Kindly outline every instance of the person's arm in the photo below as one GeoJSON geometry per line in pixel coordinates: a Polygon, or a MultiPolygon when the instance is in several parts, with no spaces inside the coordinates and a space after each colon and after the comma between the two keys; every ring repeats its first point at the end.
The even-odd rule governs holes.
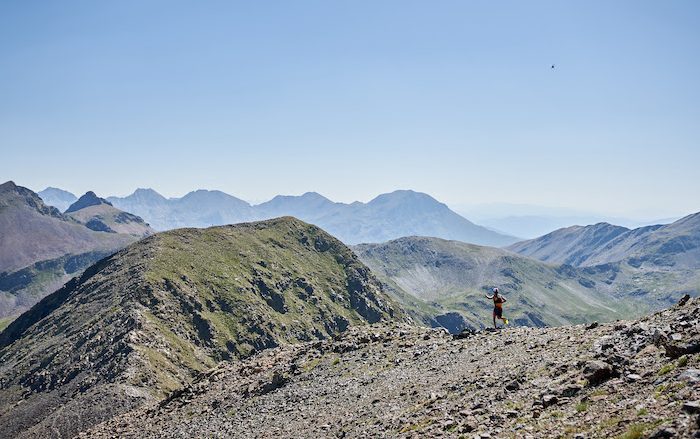
{"type": "Polygon", "coordinates": [[[507,302],[506,298],[503,296],[501,296],[502,301],[503,303],[507,302]]]}
{"type": "Polygon", "coordinates": [[[493,298],[493,296],[490,296],[486,295],[486,298],[492,300],[493,298]]]}

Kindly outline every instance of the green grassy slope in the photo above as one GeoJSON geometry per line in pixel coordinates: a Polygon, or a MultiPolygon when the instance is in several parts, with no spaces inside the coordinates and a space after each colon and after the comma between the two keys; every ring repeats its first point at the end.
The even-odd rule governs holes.
{"type": "MultiPolygon", "coordinates": [[[[610,293],[610,287],[604,274],[588,273],[567,266],[559,267],[522,257],[504,250],[433,238],[409,237],[375,245],[361,245],[354,248],[360,257],[380,278],[424,303],[417,305],[411,301],[405,306],[416,315],[457,311],[474,327],[491,324],[492,303],[484,297],[495,286],[508,298],[504,313],[517,323],[537,326],[579,323],[596,320],[606,321],[630,316],[643,311],[634,308],[631,304],[617,301],[610,293]]],[[[402,300],[402,296],[397,294],[397,300],[402,300]]]]}
{"type": "Polygon", "coordinates": [[[385,321],[406,321],[407,315],[383,292],[383,287],[347,246],[316,227],[289,217],[274,220],[205,229],[184,229],[161,233],[140,241],[88,268],[84,273],[38,303],[0,332],[0,383],[4,384],[0,407],[0,423],[11,437],[30,429],[37,437],[54,430],[69,438],[83,428],[175,390],[222,359],[246,357],[258,350],[287,343],[330,337],[351,325],[385,321]]]}
{"type": "Polygon", "coordinates": [[[323,337],[342,331],[347,325],[390,319],[400,315],[400,311],[381,291],[382,287],[351,251],[337,240],[319,229],[291,218],[205,229],[185,229],[159,234],[154,241],[155,256],[147,262],[144,277],[156,298],[176,297],[180,305],[169,310],[155,308],[152,316],[163,324],[181,319],[180,307],[197,317],[190,327],[205,335],[205,342],[225,357],[228,353],[245,356],[255,350],[288,342],[323,337]]]}

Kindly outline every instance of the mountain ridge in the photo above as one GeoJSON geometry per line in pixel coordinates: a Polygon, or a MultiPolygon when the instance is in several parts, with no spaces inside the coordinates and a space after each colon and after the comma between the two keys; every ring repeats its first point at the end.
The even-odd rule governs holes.
{"type": "Polygon", "coordinates": [[[73,212],[92,206],[97,206],[103,204],[107,205],[112,206],[112,204],[106,200],[97,196],[93,191],[88,191],[66,209],[64,212],[65,214],[73,212]]]}
{"type": "Polygon", "coordinates": [[[383,292],[382,285],[345,245],[318,228],[290,217],[273,220],[201,229],[182,229],[154,234],[102,260],[41,301],[0,333],[0,424],[10,437],[44,437],[54,430],[71,437],[83,429],[149,401],[157,401],[223,359],[244,358],[260,350],[294,342],[328,338],[352,326],[385,321],[409,321],[401,309],[383,292]]]}
{"type": "Polygon", "coordinates": [[[691,269],[700,268],[700,212],[688,215],[670,224],[648,226],[631,229],[602,223],[586,226],[576,226],[557,230],[535,239],[518,242],[507,247],[511,251],[547,262],[567,264],[582,267],[627,261],[638,267],[642,264],[659,267],[676,265],[691,269]]]}
{"type": "Polygon", "coordinates": [[[190,226],[199,227],[246,221],[269,219],[280,216],[290,215],[319,226],[348,244],[357,244],[363,242],[379,242],[408,235],[424,235],[455,239],[481,244],[499,246],[514,243],[517,239],[477,225],[459,215],[429,195],[409,190],[399,190],[386,194],[381,194],[366,203],[356,202],[348,204],[335,202],[315,192],[308,192],[300,196],[279,195],[268,201],[254,205],[219,191],[193,191],[181,198],[166,199],[152,190],[148,190],[149,197],[143,197],[144,190],[140,189],[126,197],[107,197],[108,201],[123,209],[141,216],[155,228],[161,230],[190,226]],[[202,199],[198,205],[190,204],[187,211],[182,208],[183,200],[192,199],[197,193],[202,199]],[[228,196],[225,200],[214,203],[209,200],[216,197],[221,198],[221,193],[228,196]]]}

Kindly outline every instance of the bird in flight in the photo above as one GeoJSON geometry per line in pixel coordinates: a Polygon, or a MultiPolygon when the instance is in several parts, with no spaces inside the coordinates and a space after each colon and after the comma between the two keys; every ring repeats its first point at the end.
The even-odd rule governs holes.
{"type": "Polygon", "coordinates": [[[551,66],[551,69],[554,69],[555,67],[555,66],[553,63],[551,66]]]}

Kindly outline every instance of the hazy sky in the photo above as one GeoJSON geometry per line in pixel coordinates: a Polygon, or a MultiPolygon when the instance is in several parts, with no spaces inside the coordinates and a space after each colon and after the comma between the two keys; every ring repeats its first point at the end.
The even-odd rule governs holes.
{"type": "Polygon", "coordinates": [[[337,201],[367,200],[378,194],[402,187],[423,191],[451,204],[508,202],[567,207],[617,214],[659,216],[700,211],[700,1],[503,2],[489,1],[282,1],[214,2],[140,1],[17,1],[0,3],[0,178],[39,190],[50,184],[79,193],[92,189],[102,195],[124,195],[139,187],[152,187],[165,195],[179,196],[195,188],[220,189],[245,199],[262,200],[279,193],[294,194],[315,190],[337,201]]]}

